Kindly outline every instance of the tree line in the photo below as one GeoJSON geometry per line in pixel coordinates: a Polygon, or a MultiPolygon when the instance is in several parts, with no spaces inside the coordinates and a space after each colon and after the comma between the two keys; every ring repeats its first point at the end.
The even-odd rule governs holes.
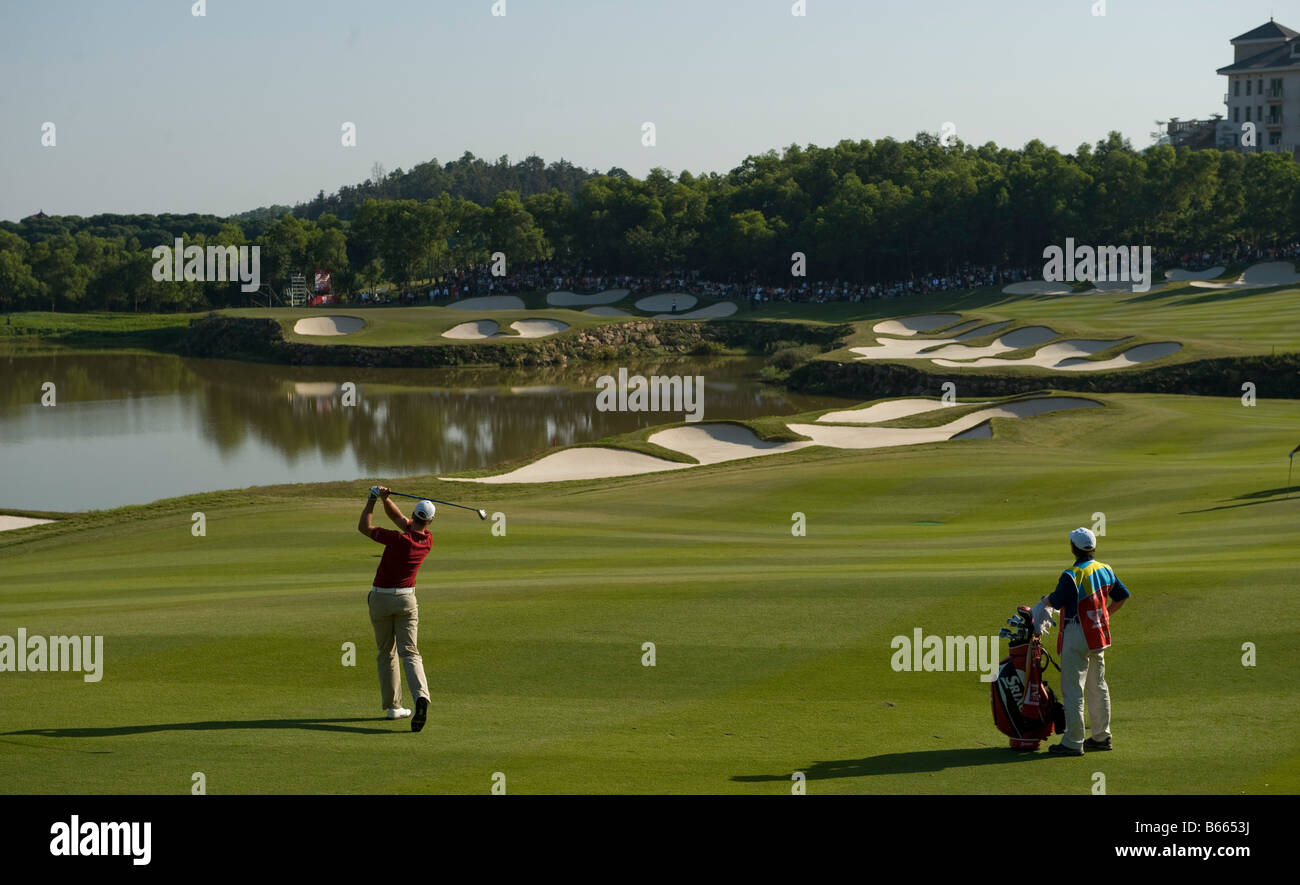
{"type": "Polygon", "coordinates": [[[331,271],[337,289],[354,290],[386,283],[401,287],[486,263],[493,252],[505,252],[508,267],[547,259],[600,272],[645,274],[691,269],[712,280],[789,280],[792,252],[805,253],[809,279],[867,282],[958,270],[964,265],[1041,267],[1043,248],[1069,238],[1095,245],[1150,245],[1159,253],[1218,250],[1240,242],[1276,246],[1300,241],[1300,167],[1284,155],[1153,146],[1139,151],[1115,132],[1068,155],[1035,140],[1018,149],[943,143],[928,133],[909,140],[843,141],[833,147],[797,146],[752,156],[728,173],[677,174],[656,167],[641,180],[615,168],[602,176],[532,158],[515,165],[465,158],[444,168],[432,162],[280,212],[259,210],[224,219],[208,215],[39,216],[0,224],[0,309],[194,310],[254,302],[231,283],[155,282],[149,250],[183,236],[187,245],[260,245],[263,280],[279,291],[293,272],[331,271]]]}

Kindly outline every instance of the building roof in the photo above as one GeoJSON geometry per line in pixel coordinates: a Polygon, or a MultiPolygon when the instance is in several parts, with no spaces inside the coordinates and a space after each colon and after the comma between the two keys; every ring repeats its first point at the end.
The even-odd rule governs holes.
{"type": "Polygon", "coordinates": [[[1229,74],[1281,68],[1291,68],[1300,67],[1300,56],[1293,55],[1293,46],[1300,45],[1298,41],[1290,39],[1284,44],[1246,58],[1227,66],[1217,69],[1217,74],[1229,74]]]}
{"type": "Polygon", "coordinates": [[[1297,32],[1270,19],[1268,23],[1255,28],[1231,40],[1234,44],[1239,41],[1267,40],[1288,39],[1296,36],[1300,36],[1300,32],[1297,32]]]}

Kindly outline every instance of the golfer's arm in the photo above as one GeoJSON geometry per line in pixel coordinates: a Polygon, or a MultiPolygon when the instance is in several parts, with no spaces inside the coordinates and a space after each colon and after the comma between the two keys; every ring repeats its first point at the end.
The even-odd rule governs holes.
{"type": "Polygon", "coordinates": [[[383,498],[383,504],[387,515],[390,519],[400,530],[404,531],[408,528],[409,522],[400,509],[390,498],[383,498]]]}
{"type": "Polygon", "coordinates": [[[372,514],[376,498],[371,497],[363,510],[356,529],[365,536],[370,537],[372,526],[372,514]]]}
{"type": "Polygon", "coordinates": [[[1125,599],[1113,600],[1108,607],[1108,613],[1112,614],[1118,611],[1126,601],[1128,597],[1123,598],[1125,599]]]}

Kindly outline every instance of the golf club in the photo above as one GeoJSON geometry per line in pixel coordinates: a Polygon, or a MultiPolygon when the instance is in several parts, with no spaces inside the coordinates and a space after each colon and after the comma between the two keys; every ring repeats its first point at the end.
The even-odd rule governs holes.
{"type": "Polygon", "coordinates": [[[436,504],[439,504],[467,510],[477,513],[481,520],[486,520],[487,514],[485,510],[466,506],[431,498],[425,496],[402,493],[390,490],[389,494],[419,500],[429,500],[436,504]]]}

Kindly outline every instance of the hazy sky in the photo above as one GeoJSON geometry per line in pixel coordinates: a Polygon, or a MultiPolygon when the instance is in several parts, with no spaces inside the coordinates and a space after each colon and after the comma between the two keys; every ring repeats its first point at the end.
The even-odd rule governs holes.
{"type": "Polygon", "coordinates": [[[493,17],[491,0],[207,0],[205,18],[191,15],[192,0],[0,0],[0,218],[14,220],[35,212],[87,215],[102,212],[237,212],[267,204],[297,202],[366,178],[376,160],[392,171],[435,158],[444,163],[467,151],[489,159],[537,155],[595,169],[727,171],[750,154],[795,143],[831,145],[842,139],[908,138],[953,122],[962,141],[1018,147],[1036,137],[1067,152],[1117,129],[1144,148],[1157,118],[1201,118],[1222,111],[1226,80],[1213,72],[1233,59],[1228,40],[1274,17],[1300,30],[1300,0],[1106,0],[1106,16],[1094,17],[1091,0],[806,0],[806,17],[791,16],[792,0],[506,0],[506,16],[493,17]],[[356,123],[357,147],[342,147],[340,126],[356,123]],[[56,123],[56,147],[41,146],[42,123],[56,123]],[[641,124],[655,122],[657,145],[642,147],[641,124]]]}

